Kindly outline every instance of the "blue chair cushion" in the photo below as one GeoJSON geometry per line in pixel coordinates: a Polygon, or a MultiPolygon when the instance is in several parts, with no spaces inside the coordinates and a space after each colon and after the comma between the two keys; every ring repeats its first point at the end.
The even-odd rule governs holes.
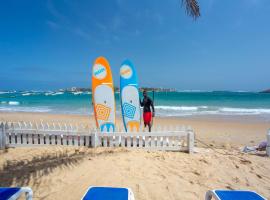
{"type": "Polygon", "coordinates": [[[87,192],[83,198],[83,200],[128,200],[128,189],[126,188],[121,188],[103,187],[91,187],[87,192]]]}
{"type": "Polygon", "coordinates": [[[264,198],[263,198],[256,193],[251,191],[236,191],[220,190],[215,190],[215,192],[221,200],[264,200],[264,198]]]}
{"type": "Polygon", "coordinates": [[[6,200],[8,199],[15,194],[21,189],[19,188],[16,187],[12,188],[0,188],[0,200],[6,200]]]}

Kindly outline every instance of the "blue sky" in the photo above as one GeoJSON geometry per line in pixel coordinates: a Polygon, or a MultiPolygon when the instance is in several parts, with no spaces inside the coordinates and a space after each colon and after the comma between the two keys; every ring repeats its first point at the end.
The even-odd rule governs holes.
{"type": "Polygon", "coordinates": [[[113,71],[115,84],[119,85],[119,68],[122,61],[128,57],[137,68],[140,86],[173,87],[182,90],[244,90],[255,91],[270,88],[270,28],[269,24],[270,14],[270,0],[199,0],[202,16],[196,21],[186,15],[179,0],[143,0],[139,1],[129,0],[83,0],[79,1],[67,0],[46,0],[42,1],[0,0],[0,70],[0,90],[11,90],[38,89],[42,90],[64,88],[74,86],[89,87],[91,83],[91,69],[95,58],[102,55],[108,59],[113,71]]]}

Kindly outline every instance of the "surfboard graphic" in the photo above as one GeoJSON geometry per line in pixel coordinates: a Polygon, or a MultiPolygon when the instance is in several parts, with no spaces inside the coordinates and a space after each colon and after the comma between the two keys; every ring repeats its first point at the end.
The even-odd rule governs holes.
{"type": "Polygon", "coordinates": [[[120,93],[121,105],[122,115],[124,126],[126,131],[130,130],[131,131],[139,131],[140,125],[140,117],[141,119],[140,110],[139,94],[138,85],[138,81],[137,76],[134,65],[128,60],[125,60],[122,64],[120,68],[120,93]]]}
{"type": "Polygon", "coordinates": [[[113,80],[111,70],[108,62],[104,57],[101,57],[97,58],[93,66],[92,71],[92,99],[94,110],[94,115],[96,122],[97,128],[99,128],[101,132],[111,132],[115,130],[115,122],[116,116],[114,91],[113,80]]]}

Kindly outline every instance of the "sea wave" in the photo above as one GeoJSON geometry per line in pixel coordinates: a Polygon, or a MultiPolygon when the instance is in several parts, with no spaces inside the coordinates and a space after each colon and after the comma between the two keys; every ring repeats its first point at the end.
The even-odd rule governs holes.
{"type": "Polygon", "coordinates": [[[242,115],[270,115],[270,109],[264,108],[244,108],[224,107],[204,106],[156,106],[156,112],[158,116],[181,116],[202,115],[237,115],[241,116],[242,115]]]}
{"type": "Polygon", "coordinates": [[[83,92],[72,92],[73,95],[79,95],[83,94],[83,92]]]}
{"type": "Polygon", "coordinates": [[[22,96],[28,96],[32,95],[32,93],[22,93],[22,96]]]}
{"type": "MultiPolygon", "coordinates": [[[[233,116],[247,116],[256,115],[266,117],[270,117],[270,108],[258,108],[260,107],[250,108],[232,107],[204,105],[189,105],[191,106],[185,105],[157,105],[155,107],[157,116],[166,117],[166,116],[170,117],[171,116],[175,117],[194,116],[212,115],[212,116],[216,115],[233,116]]],[[[32,104],[27,103],[23,103],[20,101],[11,101],[4,99],[0,103],[0,111],[15,112],[38,112],[59,113],[82,114],[87,114],[92,113],[92,107],[88,104],[83,105],[79,104],[73,105],[71,106],[67,105],[63,106],[62,104],[39,104],[37,107],[32,104]]],[[[121,109],[119,103],[116,110],[117,114],[121,116],[121,109]]]]}
{"type": "Polygon", "coordinates": [[[43,93],[39,91],[38,91],[24,91],[20,93],[22,96],[26,96],[39,95],[43,93]]]}
{"type": "Polygon", "coordinates": [[[195,111],[199,109],[201,107],[189,106],[157,106],[154,108],[162,110],[166,110],[181,111],[195,111]]]}
{"type": "Polygon", "coordinates": [[[10,105],[14,105],[12,106],[16,105],[20,105],[20,102],[16,101],[9,101],[8,104],[10,105]]]}
{"type": "Polygon", "coordinates": [[[53,96],[60,95],[64,94],[64,92],[46,92],[45,95],[48,96],[53,96]]]}
{"type": "Polygon", "coordinates": [[[7,112],[38,112],[47,113],[52,112],[52,109],[51,109],[47,107],[26,107],[18,106],[14,107],[8,106],[0,106],[0,111],[7,112]]]}
{"type": "Polygon", "coordinates": [[[222,112],[227,113],[232,113],[247,114],[270,114],[270,109],[260,108],[233,108],[226,107],[218,109],[222,112]]]}
{"type": "Polygon", "coordinates": [[[6,104],[11,106],[15,106],[20,105],[20,102],[16,101],[1,101],[2,106],[4,104],[5,105],[6,104]]]}
{"type": "Polygon", "coordinates": [[[0,91],[0,94],[9,94],[16,93],[16,91],[0,91]]]}

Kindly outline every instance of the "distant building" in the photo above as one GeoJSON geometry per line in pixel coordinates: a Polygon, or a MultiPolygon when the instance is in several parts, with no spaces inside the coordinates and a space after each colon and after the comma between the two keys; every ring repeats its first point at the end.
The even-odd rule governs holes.
{"type": "Polygon", "coordinates": [[[77,88],[76,87],[72,87],[70,91],[72,92],[76,92],[77,90],[77,88]]]}
{"type": "MultiPolygon", "coordinates": [[[[178,91],[174,88],[161,88],[163,87],[158,88],[146,87],[142,87],[138,89],[141,91],[141,92],[145,90],[148,91],[165,92],[174,92],[178,91]]],[[[64,89],[60,89],[57,91],[64,92],[91,92],[91,88],[86,88],[71,87],[71,88],[64,89]]],[[[120,88],[118,87],[116,87],[114,88],[115,92],[119,92],[120,90],[120,88]]]]}

